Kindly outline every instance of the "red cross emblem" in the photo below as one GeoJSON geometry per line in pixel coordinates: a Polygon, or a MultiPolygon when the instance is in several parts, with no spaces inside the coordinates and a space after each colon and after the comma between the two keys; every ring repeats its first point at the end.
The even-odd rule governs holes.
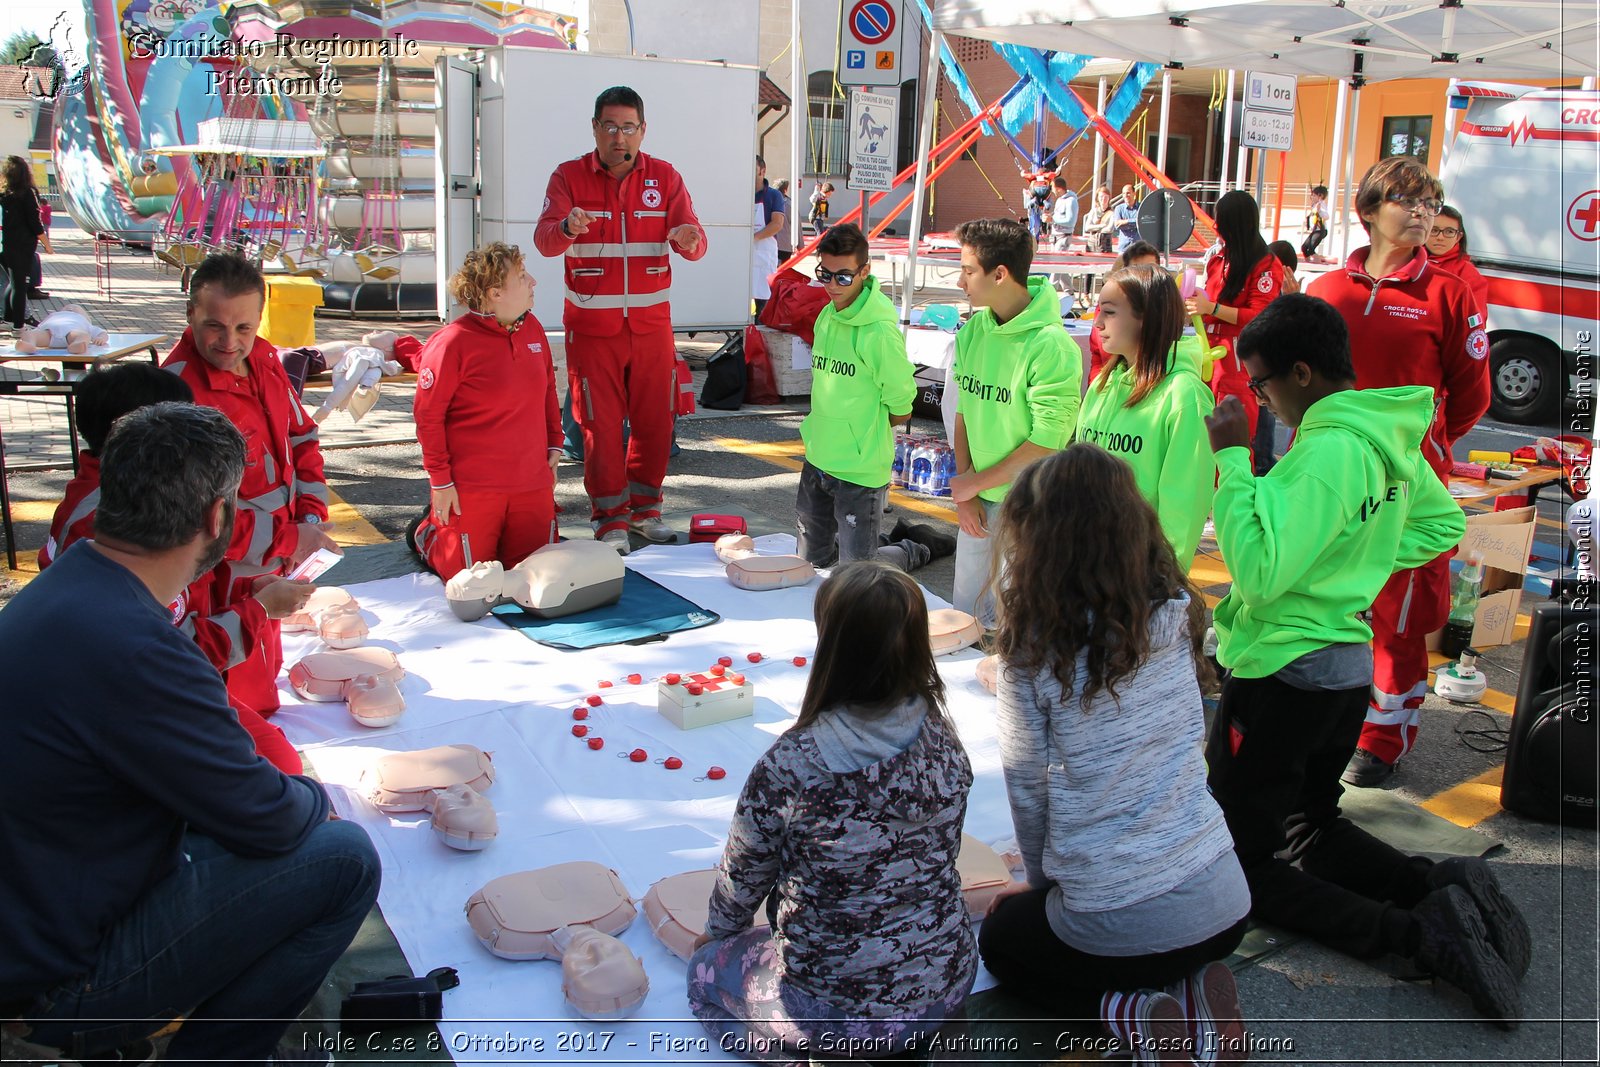
{"type": "Polygon", "coordinates": [[[1592,242],[1600,239],[1600,189],[1585,192],[1576,197],[1568,207],[1566,215],[1566,224],[1570,233],[1580,240],[1592,242]]]}

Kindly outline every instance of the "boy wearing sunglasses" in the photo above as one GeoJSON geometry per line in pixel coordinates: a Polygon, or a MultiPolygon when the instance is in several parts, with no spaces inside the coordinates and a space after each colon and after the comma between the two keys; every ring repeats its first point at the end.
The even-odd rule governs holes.
{"type": "MultiPolygon", "coordinates": [[[[818,245],[815,276],[830,298],[816,319],[812,366],[811,412],[800,426],[805,453],[796,502],[797,552],[816,567],[877,557],[880,527],[894,456],[893,428],[909,422],[916,389],[895,309],[870,271],[868,239],[856,225],[843,223],[828,230],[818,245]]],[[[905,545],[907,558],[893,560],[906,570],[927,561],[927,549],[905,545]]]]}
{"type": "Polygon", "coordinates": [[[1521,1009],[1519,986],[1531,953],[1528,925],[1482,859],[1457,857],[1437,863],[1402,853],[1342,817],[1340,776],[1362,730],[1374,662],[1362,613],[1390,577],[1448,552],[1466,531],[1463,512],[1418,452],[1435,416],[1433,390],[1418,386],[1360,389],[1342,316],[1325,302],[1306,295],[1283,295],[1266,307],[1237,337],[1236,350],[1259,401],[1298,434],[1293,447],[1264,478],[1253,475],[1245,410],[1235,395],[1225,397],[1206,421],[1219,474],[1213,509],[1218,543],[1234,578],[1231,590],[1215,609],[1219,661],[1229,670],[1207,744],[1208,785],[1224,813],[1249,885],[1254,918],[1305,934],[1360,959],[1394,952],[1468,992],[1478,1013],[1514,1029],[1521,1009]]]}
{"type": "MultiPolygon", "coordinates": [[[[1431,263],[1425,245],[1442,207],[1443,186],[1413,157],[1390,157],[1371,167],[1359,184],[1354,205],[1372,243],[1351,253],[1344,267],[1317,278],[1305,291],[1334,305],[1348,327],[1357,389],[1427,386],[1435,393],[1435,413],[1422,444],[1423,455],[1440,479],[1447,482],[1452,465],[1451,446],[1475,425],[1489,405],[1488,336],[1467,284],[1431,263]]],[[[1382,784],[1414,742],[1420,722],[1419,711],[1428,690],[1426,635],[1442,627],[1448,616],[1449,556],[1443,555],[1394,576],[1372,605],[1375,663],[1368,722],[1343,780],[1358,787],[1382,784]]]]}

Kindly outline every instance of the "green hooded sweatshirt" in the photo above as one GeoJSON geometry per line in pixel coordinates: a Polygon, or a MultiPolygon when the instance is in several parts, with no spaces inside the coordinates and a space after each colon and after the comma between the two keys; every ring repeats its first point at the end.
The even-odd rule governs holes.
{"type": "Polygon", "coordinates": [[[1185,336],[1169,354],[1167,375],[1133,408],[1126,406],[1137,382],[1131,366],[1117,365],[1089,385],[1078,421],[1075,439],[1096,444],[1130,464],[1141,494],[1155,508],[1163,530],[1185,572],[1190,569],[1213,497],[1214,463],[1204,420],[1216,404],[1209,386],[1200,380],[1201,341],[1185,336]]]}
{"type": "Polygon", "coordinates": [[[1230,592],[1214,609],[1219,661],[1242,678],[1268,677],[1301,656],[1329,645],[1366,643],[1373,633],[1361,617],[1393,573],[1422,565],[1459,544],[1466,528],[1463,511],[1421,456],[1420,444],[1434,416],[1434,392],[1428,386],[1339,391],[1316,402],[1306,411],[1292,447],[1265,478],[1254,477],[1248,447],[1229,448],[1215,454],[1219,478],[1214,505],[1217,539],[1234,581],[1230,592]]]}
{"type": "Polygon", "coordinates": [[[876,277],[869,275],[858,297],[841,312],[830,301],[816,319],[813,351],[811,412],[800,426],[808,463],[840,480],[872,489],[889,484],[895,450],[889,416],[910,413],[917,390],[893,303],[880,291],[876,277]]]}
{"type": "MultiPolygon", "coordinates": [[[[973,469],[982,471],[1004,460],[1026,441],[1051,450],[1063,448],[1071,439],[1080,402],[1083,360],[1081,351],[1061,324],[1060,295],[1043,277],[1029,277],[1030,300],[1022,312],[1002,325],[987,307],[976,312],[957,334],[953,378],[958,390],[957,409],[965,427],[973,469]]],[[[979,497],[992,503],[1002,501],[1010,484],[983,490],[979,497]]]]}

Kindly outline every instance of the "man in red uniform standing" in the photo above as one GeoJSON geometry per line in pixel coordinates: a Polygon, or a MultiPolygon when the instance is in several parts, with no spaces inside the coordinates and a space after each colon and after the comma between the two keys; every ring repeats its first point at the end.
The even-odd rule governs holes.
{"type": "Polygon", "coordinates": [[[533,243],[546,256],[564,255],[566,295],[563,318],[571,403],[584,436],[585,480],[596,538],[627,554],[630,530],[655,543],[672,542],[675,533],[661,519],[662,484],[667,466],[675,404],[675,350],[668,299],[671,282],[670,250],[693,262],[706,254],[707,242],[682,179],[673,166],[639,151],[646,130],[642,98],[631,88],[616,85],[597,96],[592,124],[596,151],[561,164],[551,176],[533,243]],[[623,420],[631,435],[624,451],[623,420]]]}
{"type": "MultiPolygon", "coordinates": [[[[235,585],[225,602],[247,600],[260,575],[281,575],[320,548],[341,551],[320,526],[328,516],[327,493],[316,425],[303,409],[270,342],[257,336],[267,292],[261,271],[237,254],[212,254],[197,267],[191,277],[187,313],[189,325],[163,365],[190,385],[197,403],[221,410],[246,439],[246,466],[238,497],[234,530],[225,555],[235,585]]],[[[263,620],[258,641],[225,676],[230,698],[267,717],[279,707],[276,679],[283,662],[278,620],[263,620]]]]}
{"type": "MultiPolygon", "coordinates": [[[[1442,204],[1443,187],[1416,158],[1393,156],[1373,166],[1360,181],[1355,207],[1372,244],[1351,253],[1344,267],[1316,279],[1306,291],[1338,308],[1349,327],[1358,389],[1426,385],[1435,390],[1435,419],[1422,443],[1423,454],[1440,479],[1448,482],[1452,464],[1451,445],[1474,426],[1489,404],[1488,339],[1466,283],[1430,264],[1424,245],[1442,204]]],[[[1372,607],[1374,663],[1371,700],[1358,747],[1342,778],[1354,786],[1381,784],[1414,742],[1427,683],[1426,635],[1442,627],[1448,615],[1449,553],[1417,569],[1395,572],[1372,607]]]]}

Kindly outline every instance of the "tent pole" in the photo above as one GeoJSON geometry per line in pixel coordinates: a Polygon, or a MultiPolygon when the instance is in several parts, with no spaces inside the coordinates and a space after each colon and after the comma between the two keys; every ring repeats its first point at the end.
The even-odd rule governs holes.
{"type": "Polygon", "coordinates": [[[931,29],[927,66],[921,84],[924,93],[917,148],[917,170],[913,185],[913,199],[909,230],[909,241],[905,272],[901,294],[901,326],[909,325],[918,247],[921,238],[925,206],[925,186],[932,146],[937,97],[937,76],[942,33],[937,29],[931,29]]]}
{"type": "Polygon", "coordinates": [[[1229,68],[1226,84],[1226,94],[1223,102],[1224,116],[1221,163],[1219,177],[1219,194],[1229,190],[1229,168],[1232,133],[1232,107],[1235,84],[1235,71],[1229,68]]]}
{"type": "Polygon", "coordinates": [[[1344,179],[1341,194],[1341,258],[1348,257],[1351,247],[1349,242],[1350,226],[1349,214],[1355,177],[1355,154],[1358,136],[1360,101],[1360,87],[1352,85],[1347,134],[1348,138],[1344,161],[1344,179]]]}
{"type": "Polygon", "coordinates": [[[1278,162],[1277,186],[1273,230],[1273,240],[1276,241],[1280,239],[1281,226],[1285,193],[1286,164],[1288,152],[1280,152],[1278,162]]]}
{"type": "Polygon", "coordinates": [[[1237,147],[1236,168],[1234,187],[1242,190],[1246,188],[1248,172],[1248,160],[1250,151],[1242,143],[1237,147]]]}
{"type": "Polygon", "coordinates": [[[1166,173],[1167,151],[1171,97],[1171,69],[1164,69],[1162,78],[1161,106],[1159,120],[1156,165],[1159,170],[1166,173]]]}
{"type": "MultiPolygon", "coordinates": [[[[1095,190],[1102,184],[1108,185],[1109,181],[1102,175],[1105,164],[1106,148],[1104,136],[1097,130],[1095,137],[1093,179],[1089,193],[1091,204],[1095,190]]],[[[1105,77],[1100,77],[1098,84],[1097,107],[1102,113],[1106,105],[1107,81],[1105,77]]]]}
{"type": "Polygon", "coordinates": [[[1343,194],[1344,186],[1342,175],[1346,116],[1349,87],[1347,80],[1341,79],[1337,82],[1334,124],[1329,152],[1329,164],[1326,170],[1326,184],[1330,190],[1327,200],[1329,238],[1327,251],[1332,252],[1333,248],[1332,234],[1341,224],[1341,217],[1337,212],[1343,194]]]}
{"type": "Polygon", "coordinates": [[[805,156],[806,130],[809,123],[809,89],[806,74],[802,69],[801,56],[803,48],[799,0],[791,0],[791,72],[790,141],[791,159],[790,174],[792,195],[790,199],[788,224],[791,231],[790,248],[798,247],[801,243],[804,214],[795,208],[803,190],[808,161],[805,156]]]}

